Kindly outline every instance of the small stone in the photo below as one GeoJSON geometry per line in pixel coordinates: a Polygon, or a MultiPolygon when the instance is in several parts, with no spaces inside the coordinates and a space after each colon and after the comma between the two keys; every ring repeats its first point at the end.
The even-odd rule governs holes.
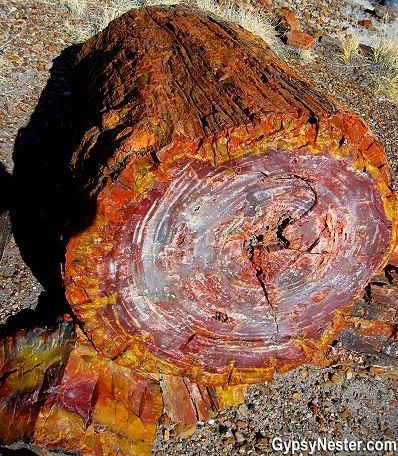
{"type": "Polygon", "coordinates": [[[359,25],[364,27],[368,29],[371,29],[373,26],[372,20],[368,19],[363,19],[365,20],[359,20],[358,23],[359,25]]]}
{"type": "Polygon", "coordinates": [[[285,41],[287,45],[297,48],[309,49],[315,46],[316,38],[304,32],[294,30],[288,32],[285,37],[285,41]]]}
{"type": "Polygon", "coordinates": [[[346,373],[346,378],[349,380],[353,378],[353,373],[352,369],[348,369],[346,373]]]}
{"type": "Polygon", "coordinates": [[[214,419],[210,419],[209,421],[208,419],[208,424],[210,425],[214,425],[215,424],[215,420],[214,419]]]}
{"type": "Polygon", "coordinates": [[[337,384],[341,383],[342,380],[340,376],[336,374],[333,374],[331,377],[331,382],[335,384],[337,384]]]}
{"type": "Polygon", "coordinates": [[[174,428],[175,433],[179,438],[184,439],[189,437],[195,433],[196,429],[196,425],[186,425],[182,423],[178,423],[174,428]]]}
{"type": "Polygon", "coordinates": [[[306,378],[308,377],[308,372],[306,370],[302,369],[301,371],[300,369],[300,376],[305,379],[306,378]]]}
{"type": "Polygon", "coordinates": [[[281,8],[279,11],[279,19],[280,21],[278,25],[278,29],[282,32],[285,32],[291,30],[298,30],[299,28],[299,23],[294,12],[289,8],[281,8]]]}
{"type": "Polygon", "coordinates": [[[236,423],[236,425],[239,429],[243,429],[247,427],[247,422],[243,420],[237,420],[236,423]]]}
{"type": "Polygon", "coordinates": [[[229,446],[227,445],[231,445],[235,443],[235,439],[232,435],[229,437],[224,439],[223,437],[223,444],[229,446]]]}
{"type": "Polygon", "coordinates": [[[269,438],[265,436],[260,432],[257,432],[255,436],[256,444],[263,445],[268,444],[269,442],[269,438]]]}
{"type": "Polygon", "coordinates": [[[268,0],[258,0],[259,4],[263,7],[267,9],[273,8],[272,7],[272,3],[268,0]]]}
{"type": "Polygon", "coordinates": [[[238,408],[238,410],[241,415],[245,417],[247,417],[248,413],[248,406],[247,408],[246,404],[241,404],[238,408]]]}
{"type": "MultiPolygon", "coordinates": [[[[369,58],[373,58],[374,54],[374,49],[370,46],[360,43],[358,49],[358,53],[363,56],[369,58]]],[[[385,281],[386,279],[385,274],[383,278],[385,281]]],[[[380,274],[381,278],[383,275],[380,274]]]]}
{"type": "Polygon", "coordinates": [[[236,431],[234,437],[235,435],[235,439],[238,443],[242,443],[246,441],[246,440],[242,433],[238,431],[236,431]]]}
{"type": "Polygon", "coordinates": [[[261,393],[267,396],[271,396],[272,394],[272,389],[265,385],[260,385],[257,387],[260,392],[261,393]]]}
{"type": "Polygon", "coordinates": [[[15,65],[19,65],[23,62],[23,58],[17,55],[12,55],[7,59],[10,61],[15,65]]]}
{"type": "Polygon", "coordinates": [[[334,386],[332,382],[329,380],[328,380],[324,382],[320,385],[324,388],[329,388],[333,386],[334,386]]]}
{"type": "Polygon", "coordinates": [[[293,393],[292,397],[297,400],[299,400],[303,397],[302,396],[300,392],[297,392],[293,393]]]}
{"type": "Polygon", "coordinates": [[[346,408],[344,409],[340,412],[339,411],[339,415],[342,420],[346,420],[348,418],[349,414],[348,408],[347,410],[346,408]]]}
{"type": "Polygon", "coordinates": [[[167,429],[165,429],[163,436],[164,441],[166,441],[167,442],[170,438],[170,431],[167,429]]]}
{"type": "Polygon", "coordinates": [[[59,50],[58,46],[54,45],[50,45],[49,47],[48,45],[48,51],[53,52],[58,52],[59,50]]]}

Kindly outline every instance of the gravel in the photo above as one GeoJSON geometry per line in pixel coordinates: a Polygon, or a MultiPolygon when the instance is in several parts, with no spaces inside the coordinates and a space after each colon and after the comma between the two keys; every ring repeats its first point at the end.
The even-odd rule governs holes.
{"type": "MultiPolygon", "coordinates": [[[[181,438],[174,432],[173,425],[159,426],[157,440],[152,454],[158,456],[179,455],[183,456],[249,455],[279,454],[272,447],[273,439],[314,441],[318,439],[339,440],[392,440],[398,438],[397,382],[370,375],[363,371],[358,371],[326,368],[317,369],[309,366],[304,366],[281,376],[276,376],[274,383],[254,386],[250,387],[245,404],[222,411],[211,420],[199,426],[195,434],[185,439],[181,438]]],[[[324,454],[349,454],[345,452],[337,453],[325,452],[324,454]]]]}

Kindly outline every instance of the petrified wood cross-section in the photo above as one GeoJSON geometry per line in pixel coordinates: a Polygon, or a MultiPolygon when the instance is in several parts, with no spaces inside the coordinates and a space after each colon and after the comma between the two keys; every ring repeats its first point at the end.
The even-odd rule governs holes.
{"type": "Polygon", "coordinates": [[[242,399],[240,385],[271,379],[275,370],[283,372],[305,362],[325,362],[324,350],[345,325],[345,315],[374,274],[385,266],[397,239],[396,196],[391,187],[388,166],[382,147],[363,121],[320,94],[278,60],[265,43],[248,32],[186,8],[148,8],[127,13],[82,46],[76,60],[76,103],[75,134],[80,137],[71,162],[77,188],[96,203],[94,218],[88,227],[72,236],[67,243],[64,276],[66,294],[79,327],[74,334],[71,321],[65,320],[51,336],[38,329],[3,341],[0,353],[2,440],[6,444],[22,438],[52,448],[64,448],[86,454],[138,454],[148,454],[162,408],[173,420],[188,424],[211,415],[214,410],[242,399]],[[36,342],[33,352],[21,349],[28,339],[36,342]],[[23,409],[16,417],[15,403],[23,409]]]}

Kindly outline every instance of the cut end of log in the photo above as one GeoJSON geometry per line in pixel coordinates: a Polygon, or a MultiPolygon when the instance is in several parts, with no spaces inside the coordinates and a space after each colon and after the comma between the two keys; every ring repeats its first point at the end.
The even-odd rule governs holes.
{"type": "MultiPolygon", "coordinates": [[[[159,372],[164,364],[175,366],[186,375],[214,374],[221,379],[235,370],[270,367],[281,367],[302,361],[307,355],[305,350],[308,340],[318,341],[333,319],[335,312],[343,310],[359,296],[375,270],[381,267],[389,252],[392,239],[392,224],[385,213],[383,201],[371,176],[347,166],[347,162],[322,154],[270,150],[262,155],[250,155],[215,166],[199,159],[162,162],[146,174],[152,188],[143,192],[128,190],[127,178],[134,175],[129,166],[120,176],[114,192],[107,193],[107,212],[102,216],[110,222],[97,234],[93,234],[99,224],[88,231],[91,240],[97,235],[101,243],[91,245],[91,251],[82,251],[73,269],[84,279],[87,273],[96,273],[98,286],[87,291],[90,297],[75,307],[98,350],[108,357],[121,357],[120,362],[136,363],[135,355],[142,357],[140,369],[145,370],[146,351],[160,359],[159,372]],[[123,208],[111,194],[119,196],[121,191],[129,202],[123,208]],[[103,245],[111,246],[105,253],[103,245]]],[[[82,289],[72,283],[68,290],[81,294],[82,289]]],[[[250,381],[251,372],[243,377],[245,382],[250,381]]],[[[74,303],[77,294],[68,298],[74,303]]],[[[157,368],[148,362],[148,369],[157,368]]]]}

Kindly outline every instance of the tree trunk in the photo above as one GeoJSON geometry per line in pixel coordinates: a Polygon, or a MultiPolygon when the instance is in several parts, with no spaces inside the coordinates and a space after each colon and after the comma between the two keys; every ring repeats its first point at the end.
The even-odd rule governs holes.
{"type": "Polygon", "coordinates": [[[390,186],[387,164],[383,149],[361,119],[338,109],[332,101],[318,93],[285,66],[262,41],[247,32],[185,9],[157,9],[134,11],[113,22],[106,31],[85,44],[77,58],[77,75],[84,105],[79,120],[84,132],[73,157],[74,171],[84,189],[97,201],[95,221],[71,239],[67,248],[65,274],[67,296],[90,341],[102,355],[139,371],[180,374],[210,385],[249,383],[270,377],[275,369],[284,370],[310,359],[314,351],[325,348],[341,328],[342,312],[360,295],[374,272],[383,269],[397,234],[392,221],[396,200],[390,186]]]}
{"type": "MultiPolygon", "coordinates": [[[[74,126],[78,142],[71,164],[78,188],[95,202],[95,211],[86,227],[73,235],[67,243],[64,276],[67,297],[78,323],[77,328],[66,318],[56,329],[27,331],[5,340],[1,346],[0,437],[6,444],[22,438],[44,446],[90,454],[111,454],[115,446],[130,454],[149,454],[157,420],[163,410],[171,419],[188,425],[207,418],[219,408],[242,401],[244,385],[270,379],[275,371],[283,372],[303,363],[327,364],[343,360],[345,346],[342,338],[338,353],[329,349],[338,334],[358,334],[351,308],[375,273],[381,273],[394,249],[397,235],[396,196],[391,188],[385,152],[363,121],[315,90],[278,60],[264,42],[243,30],[185,8],[149,8],[129,12],[84,44],[76,59],[76,115],[74,126]],[[32,351],[22,349],[34,341],[32,351]],[[61,338],[67,324],[69,336],[61,338]]],[[[382,293],[396,286],[394,265],[383,278],[387,281],[382,293]]],[[[377,298],[374,292],[367,295],[369,306],[377,298]]],[[[385,299],[397,300],[390,291],[385,299]]]]}

